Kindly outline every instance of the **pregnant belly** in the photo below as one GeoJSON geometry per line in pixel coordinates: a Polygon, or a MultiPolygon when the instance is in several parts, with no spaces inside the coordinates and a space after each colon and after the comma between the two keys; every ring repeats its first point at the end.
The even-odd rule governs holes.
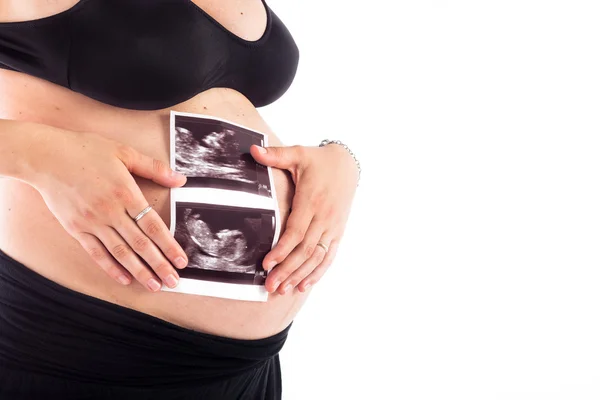
{"type": "MultiPolygon", "coordinates": [[[[290,323],[308,296],[297,291],[284,296],[273,294],[266,303],[245,302],[201,296],[167,292],[151,293],[137,282],[127,287],[119,285],[96,266],[76,241],[68,235],[50,212],[38,192],[25,183],[7,178],[0,178],[0,248],[11,257],[47,278],[76,291],[149,314],[187,328],[218,335],[244,339],[254,339],[272,335],[280,331],[290,323]]],[[[0,101],[0,118],[33,121],[71,130],[94,132],[127,144],[148,155],[166,162],[169,158],[169,110],[173,110],[211,115],[234,121],[267,134],[271,145],[281,144],[248,100],[237,92],[227,89],[212,89],[167,110],[151,111],[139,111],[119,109],[96,102],[68,90],[32,77],[8,71],[1,71],[0,79],[3,95],[0,101]]],[[[149,204],[153,205],[168,226],[170,222],[169,190],[144,179],[136,179],[149,204]]],[[[288,174],[274,169],[275,188],[284,228],[293,194],[293,185],[288,174]]]]}

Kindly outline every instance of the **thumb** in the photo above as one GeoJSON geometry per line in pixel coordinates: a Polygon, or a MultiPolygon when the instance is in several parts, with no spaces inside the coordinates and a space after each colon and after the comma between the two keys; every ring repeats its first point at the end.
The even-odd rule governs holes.
{"type": "Polygon", "coordinates": [[[168,188],[175,187],[179,187],[185,184],[187,179],[185,176],[173,170],[165,163],[161,161],[136,152],[136,154],[123,161],[131,173],[144,178],[149,179],[158,184],[168,188]]]}
{"type": "Polygon", "coordinates": [[[251,154],[257,162],[266,166],[275,167],[281,169],[285,169],[289,170],[294,169],[301,163],[302,158],[301,154],[302,150],[302,146],[272,147],[261,147],[256,145],[252,145],[250,150],[251,154]]]}

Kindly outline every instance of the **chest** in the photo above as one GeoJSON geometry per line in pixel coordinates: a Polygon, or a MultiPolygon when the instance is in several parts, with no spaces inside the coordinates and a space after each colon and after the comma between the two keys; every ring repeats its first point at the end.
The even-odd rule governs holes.
{"type": "Polygon", "coordinates": [[[27,16],[36,18],[0,23],[0,67],[36,76],[69,88],[104,103],[126,108],[151,110],[164,108],[184,101],[203,91],[217,87],[227,87],[242,93],[257,107],[273,102],[285,92],[293,80],[298,62],[298,50],[289,32],[263,0],[82,0],[78,1],[56,0],[55,7],[50,10],[45,6],[37,10],[41,13],[27,16]]]}
{"type": "MultiPolygon", "coordinates": [[[[248,41],[258,40],[262,35],[265,29],[267,17],[265,8],[261,0],[188,0],[232,33],[248,41]]],[[[12,22],[36,20],[67,12],[76,6],[82,0],[2,0],[0,4],[0,22],[12,22]]]]}

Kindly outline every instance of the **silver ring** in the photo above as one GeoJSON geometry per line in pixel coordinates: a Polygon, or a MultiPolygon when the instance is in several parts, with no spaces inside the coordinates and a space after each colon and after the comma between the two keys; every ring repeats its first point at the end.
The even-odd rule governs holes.
{"type": "Polygon", "coordinates": [[[142,210],[134,219],[135,222],[137,222],[144,216],[149,212],[152,210],[152,206],[148,206],[142,210]]]}
{"type": "Polygon", "coordinates": [[[325,251],[327,254],[329,250],[328,246],[321,242],[318,242],[317,245],[318,246],[322,247],[325,251]]]}

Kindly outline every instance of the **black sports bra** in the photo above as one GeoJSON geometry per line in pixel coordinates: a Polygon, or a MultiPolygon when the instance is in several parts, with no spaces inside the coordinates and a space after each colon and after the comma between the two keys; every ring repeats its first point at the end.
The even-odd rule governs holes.
{"type": "Polygon", "coordinates": [[[31,21],[0,23],[0,67],[30,74],[63,86],[102,102],[123,108],[150,110],[166,108],[184,101],[205,90],[216,87],[232,88],[242,93],[257,107],[264,106],[278,99],[292,83],[298,64],[298,50],[288,30],[263,0],[267,13],[267,26],[264,35],[258,41],[247,41],[230,32],[190,0],[81,0],[71,8],[51,16],[31,21]]]}

